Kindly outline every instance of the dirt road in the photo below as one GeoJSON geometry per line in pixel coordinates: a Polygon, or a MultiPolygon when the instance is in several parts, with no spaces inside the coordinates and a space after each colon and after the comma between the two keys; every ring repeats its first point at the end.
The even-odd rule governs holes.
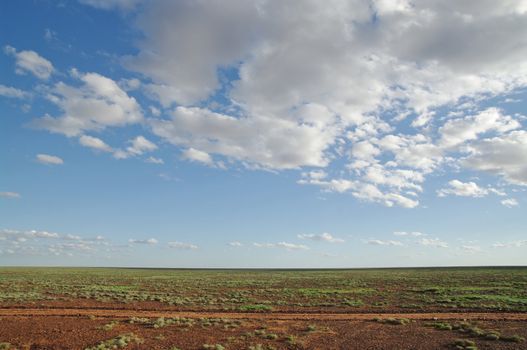
{"type": "Polygon", "coordinates": [[[405,318],[419,320],[496,320],[527,321],[527,313],[480,313],[476,312],[464,313],[294,313],[272,312],[263,313],[237,312],[217,312],[177,311],[133,310],[111,309],[67,308],[55,308],[51,309],[37,308],[22,308],[18,309],[12,308],[0,308],[0,317],[33,316],[77,317],[86,316],[92,316],[110,318],[129,318],[134,317],[157,318],[162,317],[169,318],[174,317],[199,318],[256,319],[279,320],[371,320],[377,317],[382,318],[405,318]]]}

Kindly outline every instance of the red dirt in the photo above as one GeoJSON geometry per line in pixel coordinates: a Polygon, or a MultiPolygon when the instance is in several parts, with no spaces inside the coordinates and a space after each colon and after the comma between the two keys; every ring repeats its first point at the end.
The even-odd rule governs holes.
{"type": "MultiPolygon", "coordinates": [[[[252,314],[235,315],[255,317],[243,321],[238,329],[225,329],[221,326],[202,327],[197,324],[191,327],[168,326],[159,329],[139,324],[131,324],[122,320],[110,331],[101,328],[112,319],[71,315],[65,316],[17,316],[11,315],[0,318],[0,341],[8,341],[20,350],[84,349],[89,346],[93,346],[104,340],[113,338],[121,334],[132,332],[142,339],[142,344],[130,344],[126,350],[167,350],[175,346],[184,350],[203,350],[203,344],[222,344],[229,350],[246,350],[257,344],[269,345],[278,350],[325,349],[323,350],[354,349],[366,350],[453,349],[454,339],[462,338],[475,340],[479,350],[503,350],[526,349],[527,344],[485,340],[477,338],[469,338],[465,335],[454,331],[441,331],[425,326],[425,321],[417,320],[405,326],[385,324],[363,320],[285,320],[259,319],[263,316],[273,317],[273,314],[252,314]],[[257,335],[255,331],[265,329],[266,334],[275,334],[279,337],[275,341],[257,335]],[[289,335],[295,336],[296,344],[291,344],[286,341],[289,335]],[[313,326],[316,330],[308,330],[313,326]]],[[[478,326],[488,330],[493,329],[498,330],[503,334],[518,334],[526,338],[527,328],[524,321],[486,321],[477,321],[478,326]]]]}
{"type": "Polygon", "coordinates": [[[282,320],[371,320],[377,317],[382,318],[404,318],[416,320],[498,320],[527,321],[527,313],[414,313],[295,313],[273,312],[210,312],[176,311],[136,310],[95,309],[83,308],[21,308],[17,309],[13,308],[4,308],[0,310],[0,317],[17,316],[53,316],[70,317],[91,316],[109,318],[127,318],[134,317],[157,318],[161,317],[210,318],[249,319],[282,320]]]}

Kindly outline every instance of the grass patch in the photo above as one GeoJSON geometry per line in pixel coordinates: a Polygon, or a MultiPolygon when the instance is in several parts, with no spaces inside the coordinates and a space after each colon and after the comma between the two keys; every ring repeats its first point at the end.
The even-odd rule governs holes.
{"type": "Polygon", "coordinates": [[[142,343],[142,339],[137,336],[133,333],[128,334],[120,335],[116,337],[102,342],[92,347],[85,348],[85,350],[108,350],[113,349],[124,348],[128,346],[129,344],[134,343],[138,344],[142,343]]]}
{"type": "Polygon", "coordinates": [[[374,321],[385,324],[394,325],[406,325],[410,323],[410,320],[405,318],[388,318],[384,319],[380,318],[374,318],[374,321]]]}
{"type": "Polygon", "coordinates": [[[461,350],[477,350],[477,347],[474,341],[463,339],[456,339],[454,343],[455,348],[461,350]]]}
{"type": "Polygon", "coordinates": [[[239,308],[240,311],[251,312],[255,312],[272,311],[273,309],[271,306],[262,304],[256,304],[252,305],[244,305],[239,308]]]}

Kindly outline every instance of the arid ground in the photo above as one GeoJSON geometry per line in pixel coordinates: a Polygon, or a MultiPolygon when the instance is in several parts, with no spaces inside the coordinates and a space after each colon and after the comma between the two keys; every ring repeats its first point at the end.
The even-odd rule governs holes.
{"type": "Polygon", "coordinates": [[[218,270],[51,268],[1,268],[0,273],[0,349],[295,349],[527,349],[527,268],[454,268],[408,269],[320,270],[218,270]]]}

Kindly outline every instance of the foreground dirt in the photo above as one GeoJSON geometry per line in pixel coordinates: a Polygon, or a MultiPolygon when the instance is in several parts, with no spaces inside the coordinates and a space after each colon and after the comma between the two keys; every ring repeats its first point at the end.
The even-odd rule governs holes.
{"type": "Polygon", "coordinates": [[[255,312],[210,312],[188,311],[167,311],[145,310],[85,308],[0,308],[0,317],[19,316],[39,316],[72,317],[91,316],[105,318],[129,318],[133,317],[154,318],[172,318],[176,317],[193,318],[218,318],[264,320],[370,320],[377,318],[404,318],[414,320],[488,320],[527,321],[527,313],[479,313],[475,312],[467,313],[315,313],[255,312]]]}
{"type": "Polygon", "coordinates": [[[226,350],[319,349],[356,349],[365,350],[388,349],[400,350],[407,349],[455,349],[454,341],[459,338],[475,341],[479,349],[527,349],[527,344],[487,340],[450,330],[442,331],[429,326],[430,320],[453,322],[465,320],[483,329],[497,331],[504,335],[515,335],[527,337],[527,313],[409,313],[405,314],[379,313],[284,313],[280,312],[260,313],[218,312],[174,312],[147,310],[74,309],[2,308],[0,312],[0,342],[12,343],[12,348],[21,350],[82,349],[95,346],[103,341],[125,334],[133,333],[139,340],[128,345],[124,349],[183,350],[203,350],[205,344],[221,344],[226,350]],[[410,323],[403,325],[393,325],[373,321],[374,318],[386,319],[391,317],[409,319],[410,323]],[[181,319],[184,323],[155,327],[152,322],[161,317],[181,319]],[[147,319],[150,323],[131,323],[133,317],[147,319]]]}

